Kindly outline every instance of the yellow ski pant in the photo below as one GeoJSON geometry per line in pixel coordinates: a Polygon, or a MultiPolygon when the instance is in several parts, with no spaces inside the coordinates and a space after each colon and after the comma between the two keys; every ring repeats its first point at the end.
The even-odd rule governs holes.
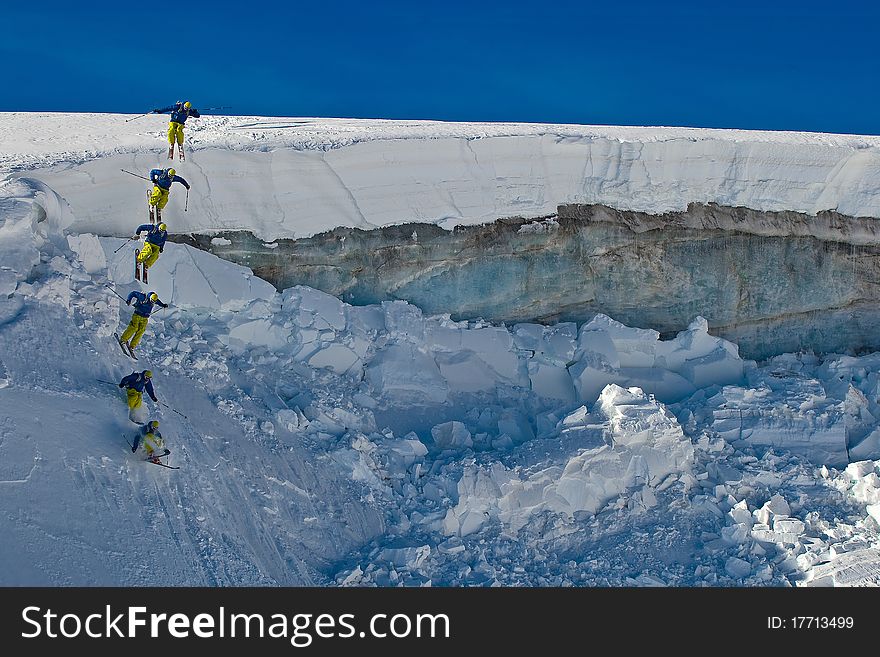
{"type": "Polygon", "coordinates": [[[156,435],[151,432],[145,435],[142,442],[144,448],[148,456],[152,456],[154,451],[164,450],[164,441],[161,435],[156,435]]]}
{"type": "Polygon", "coordinates": [[[150,268],[155,263],[159,256],[159,247],[147,241],[143,246],[140,252],[136,258],[137,262],[144,263],[144,268],[150,268]]]}
{"type": "Polygon", "coordinates": [[[133,389],[127,389],[127,401],[129,409],[135,409],[140,407],[142,403],[142,393],[137,391],[133,389]]]}
{"type": "Polygon", "coordinates": [[[169,191],[158,186],[155,185],[149,197],[149,204],[152,206],[156,206],[161,210],[167,205],[169,198],[169,191]]]}
{"type": "Polygon", "coordinates": [[[167,134],[169,143],[173,145],[175,141],[182,146],[184,139],[184,125],[173,121],[169,123],[168,133],[167,134]]]}
{"type": "Polygon", "coordinates": [[[130,344],[132,348],[136,347],[140,340],[147,326],[148,318],[135,314],[132,317],[128,326],[120,338],[123,342],[127,341],[131,338],[130,344]]]}

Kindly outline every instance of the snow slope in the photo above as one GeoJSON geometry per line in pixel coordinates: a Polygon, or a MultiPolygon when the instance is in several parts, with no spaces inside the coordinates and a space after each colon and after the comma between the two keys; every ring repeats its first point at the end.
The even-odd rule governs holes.
{"type": "Polygon", "coordinates": [[[673,340],[662,341],[654,330],[628,327],[602,315],[585,324],[503,326],[426,316],[404,301],[356,308],[303,285],[279,293],[244,268],[182,245],[169,244],[151,274],[152,287],[173,307],[152,317],[136,365],[123,355],[112,336],[130,317],[119,297],[140,285],[133,280],[131,244],[78,230],[75,207],[36,179],[5,180],[0,187],[0,506],[4,521],[0,582],[7,585],[592,585],[763,586],[880,584],[880,446],[876,427],[879,357],[786,355],[761,365],[740,359],[736,345],[710,335],[700,316],[673,340]],[[136,428],[128,419],[118,380],[135,366],[154,368],[161,405],[152,407],[181,471],[172,472],[137,460],[124,441],[136,428]]]}
{"type": "MultiPolygon", "coordinates": [[[[364,228],[426,221],[449,229],[508,216],[539,217],[555,214],[560,204],[598,204],[653,213],[685,209],[691,202],[815,214],[830,209],[852,217],[880,217],[880,137],[777,132],[527,124],[486,124],[338,119],[207,116],[187,122],[188,161],[175,166],[194,187],[186,200],[184,188],[175,185],[166,216],[176,233],[245,229],[265,240],[310,236],[340,225],[364,228]]],[[[121,172],[122,168],[144,177],[156,165],[165,165],[167,117],[102,114],[0,113],[0,170],[40,179],[71,203],[78,232],[125,236],[139,218],[145,218],[143,193],[148,184],[121,172]]]]}

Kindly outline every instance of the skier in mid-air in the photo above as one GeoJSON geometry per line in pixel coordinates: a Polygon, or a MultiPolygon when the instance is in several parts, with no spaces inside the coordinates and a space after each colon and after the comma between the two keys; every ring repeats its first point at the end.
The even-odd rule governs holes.
{"type": "Polygon", "coordinates": [[[149,217],[150,223],[161,223],[161,212],[168,203],[171,185],[175,182],[181,183],[189,191],[190,185],[182,176],[177,176],[174,168],[166,169],[154,169],[150,171],[150,180],[155,185],[148,195],[149,203],[149,217]]]}
{"type": "Polygon", "coordinates": [[[148,283],[148,269],[155,263],[163,249],[168,237],[167,230],[167,226],[164,222],[157,225],[145,224],[138,227],[132,239],[139,239],[142,232],[146,232],[145,241],[143,246],[136,255],[135,266],[135,275],[138,280],[142,280],[144,283],[148,283]],[[139,268],[140,264],[143,273],[139,268]]]}
{"type": "Polygon", "coordinates": [[[168,155],[168,159],[173,159],[175,142],[178,144],[179,156],[181,160],[185,160],[183,147],[184,135],[184,124],[189,117],[199,118],[200,114],[198,110],[192,106],[189,101],[183,102],[179,101],[174,105],[163,108],[157,108],[152,110],[153,113],[171,113],[168,131],[168,140],[170,145],[168,155]]]}
{"type": "Polygon", "coordinates": [[[120,346],[133,358],[138,359],[133,350],[140,341],[146,328],[148,320],[156,305],[166,308],[170,305],[163,303],[154,291],[147,294],[137,291],[132,291],[126,301],[127,305],[134,303],[134,311],[129,324],[119,339],[120,346]]]}

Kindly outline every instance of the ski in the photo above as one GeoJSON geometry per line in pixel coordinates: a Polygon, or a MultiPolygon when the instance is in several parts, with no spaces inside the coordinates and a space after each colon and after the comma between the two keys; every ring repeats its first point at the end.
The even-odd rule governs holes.
{"type": "Polygon", "coordinates": [[[179,155],[179,159],[184,162],[185,158],[184,153],[183,146],[181,143],[178,147],[179,155]]]}
{"type": "Polygon", "coordinates": [[[149,463],[170,469],[180,469],[180,466],[172,466],[158,461],[154,461],[148,460],[149,463]]]}
{"type": "Polygon", "coordinates": [[[121,349],[126,356],[132,356],[127,349],[127,343],[122,341],[118,333],[113,333],[121,349]]]}
{"type": "Polygon", "coordinates": [[[140,253],[140,249],[136,249],[135,252],[135,276],[138,281],[142,280],[141,279],[140,271],[139,266],[140,263],[138,263],[137,259],[140,253]]]}
{"type": "Polygon", "coordinates": [[[174,148],[174,144],[172,143],[169,149],[168,158],[169,159],[173,160],[174,148]]]}
{"type": "Polygon", "coordinates": [[[113,333],[123,353],[128,356],[136,360],[138,360],[131,347],[127,342],[122,341],[118,333],[113,333]]]}
{"type": "Polygon", "coordinates": [[[171,469],[180,469],[180,466],[172,466],[166,463],[162,463],[159,459],[172,453],[166,448],[163,454],[145,458],[144,460],[150,463],[171,469]]]}
{"type": "Polygon", "coordinates": [[[142,263],[142,282],[146,284],[148,283],[148,269],[145,263],[142,263]]]}
{"type": "Polygon", "coordinates": [[[155,207],[150,202],[151,193],[150,190],[147,190],[148,208],[148,214],[150,223],[152,224],[156,223],[155,220],[155,207]]]}

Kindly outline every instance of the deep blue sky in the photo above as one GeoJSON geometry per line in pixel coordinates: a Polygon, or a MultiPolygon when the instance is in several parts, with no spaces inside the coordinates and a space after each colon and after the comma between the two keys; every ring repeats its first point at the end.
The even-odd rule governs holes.
{"type": "Polygon", "coordinates": [[[763,0],[654,2],[623,0],[605,2],[544,0],[526,3],[447,0],[443,3],[406,1],[224,2],[205,0],[166,2],[49,2],[7,2],[2,11],[0,111],[99,111],[139,113],[186,98],[199,108],[227,105],[231,114],[685,126],[880,134],[880,8],[868,0],[763,0]]]}

